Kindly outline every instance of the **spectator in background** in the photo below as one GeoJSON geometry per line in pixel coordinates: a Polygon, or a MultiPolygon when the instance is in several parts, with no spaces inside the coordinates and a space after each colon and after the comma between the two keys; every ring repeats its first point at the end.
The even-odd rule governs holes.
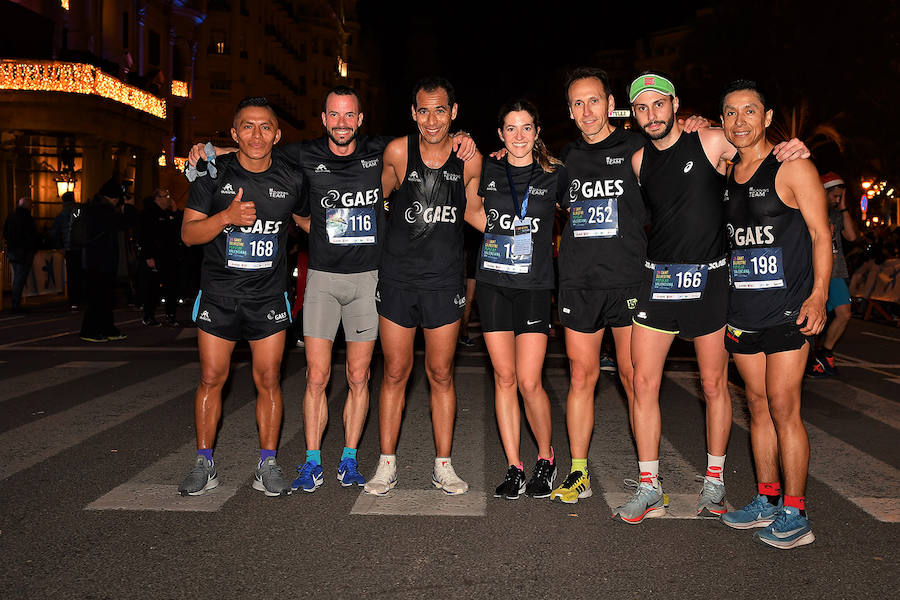
{"type": "Polygon", "coordinates": [[[180,233],[179,221],[176,213],[172,210],[173,202],[171,195],[167,189],[161,188],[155,191],[153,196],[147,199],[145,206],[139,217],[137,230],[139,274],[143,299],[143,321],[144,326],[157,327],[162,324],[154,317],[162,294],[165,304],[165,324],[173,327],[179,325],[176,319],[178,270],[177,258],[179,253],[180,233]]]}
{"type": "Polygon", "coordinates": [[[80,248],[74,248],[71,239],[71,230],[72,224],[80,209],[76,207],[74,192],[66,192],[62,197],[63,208],[54,219],[51,231],[51,237],[55,247],[63,249],[65,254],[66,278],[68,296],[70,304],[72,310],[77,310],[81,302],[83,281],[82,270],[82,254],[80,248]]]}
{"type": "Polygon", "coordinates": [[[13,270],[12,311],[20,311],[22,294],[31,269],[34,256],[39,240],[34,220],[30,212],[31,206],[31,199],[24,196],[18,199],[16,210],[13,214],[9,215],[4,225],[3,235],[6,240],[8,258],[13,270]]]}
{"type": "Polygon", "coordinates": [[[84,207],[84,214],[78,219],[84,219],[84,239],[83,249],[86,290],[86,306],[80,336],[83,341],[98,342],[121,340],[127,337],[116,328],[113,321],[114,291],[119,258],[119,234],[131,227],[134,221],[134,197],[126,197],[120,182],[114,178],[104,183],[96,197],[84,207]]]}
{"type": "Polygon", "coordinates": [[[857,228],[846,205],[846,184],[835,172],[829,172],[820,177],[826,192],[832,236],[833,267],[829,286],[826,310],[834,313],[832,321],[818,340],[821,347],[812,357],[808,371],[808,375],[815,378],[832,376],[837,373],[833,349],[844,332],[851,317],[851,302],[847,280],[849,276],[843,250],[843,238],[852,243],[858,236],[857,228]]]}

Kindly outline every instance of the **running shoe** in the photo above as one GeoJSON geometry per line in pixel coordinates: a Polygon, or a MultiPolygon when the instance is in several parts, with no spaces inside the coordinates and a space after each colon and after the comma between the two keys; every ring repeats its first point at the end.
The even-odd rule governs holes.
{"type": "Polygon", "coordinates": [[[358,472],[358,461],[354,458],[349,457],[340,461],[338,468],[337,478],[343,487],[349,487],[354,485],[359,486],[364,486],[366,482],[365,478],[358,472]]]}
{"type": "Polygon", "coordinates": [[[163,320],[163,323],[165,326],[174,328],[181,327],[181,324],[175,317],[166,315],[163,320]]]}
{"type": "Polygon", "coordinates": [[[442,490],[449,495],[457,495],[466,493],[468,490],[468,484],[458,477],[449,459],[436,460],[433,472],[432,482],[435,487],[442,490]]]}
{"type": "Polygon", "coordinates": [[[84,341],[96,343],[108,342],[110,339],[103,335],[91,334],[80,334],[80,339],[84,341]]]}
{"type": "Polygon", "coordinates": [[[817,357],[822,364],[826,373],[829,375],[837,375],[837,369],[834,354],[828,355],[824,353],[820,353],[817,357]]]}
{"type": "Polygon", "coordinates": [[[475,344],[473,340],[467,336],[461,336],[458,341],[460,345],[464,346],[465,347],[474,347],[475,344]]]}
{"type": "Polygon", "coordinates": [[[374,495],[383,496],[396,486],[398,481],[397,474],[396,461],[394,457],[388,458],[382,455],[379,460],[375,475],[366,482],[364,486],[365,492],[374,495]]]}
{"type": "Polygon", "coordinates": [[[299,475],[291,484],[291,488],[295,491],[301,489],[306,492],[312,493],[323,484],[323,469],[320,464],[307,461],[297,468],[299,475]]]}
{"type": "Polygon", "coordinates": [[[201,495],[207,491],[216,488],[219,484],[217,476],[217,472],[213,461],[208,461],[203,455],[197,454],[194,466],[187,476],[179,486],[177,491],[183,496],[194,496],[201,495]]]}
{"type": "Polygon", "coordinates": [[[532,471],[531,477],[526,486],[525,491],[526,495],[537,499],[548,498],[552,491],[554,482],[557,472],[555,463],[551,464],[549,460],[545,459],[539,459],[536,463],[532,471]]]}
{"type": "Polygon", "coordinates": [[[162,325],[156,318],[151,317],[149,318],[142,319],[142,325],[149,327],[161,327],[162,325]]]}
{"type": "Polygon", "coordinates": [[[777,506],[772,505],[764,495],[757,495],[751,502],[742,508],[737,510],[727,512],[722,515],[721,519],[724,524],[735,529],[747,529],[759,527],[766,527],[772,524],[777,514],[782,509],[782,502],[780,499],[777,506]]]}
{"type": "Polygon", "coordinates": [[[702,487],[697,506],[697,516],[703,518],[719,518],[726,512],[725,501],[725,486],[723,482],[709,477],[704,477],[702,487]]]}
{"type": "Polygon", "coordinates": [[[260,461],[255,472],[254,480],[251,485],[255,489],[264,492],[266,496],[270,497],[287,495],[291,493],[291,486],[284,477],[282,469],[277,465],[275,457],[271,456],[262,461],[260,461]]]}
{"type": "Polygon", "coordinates": [[[774,521],[770,525],[754,534],[754,538],[760,542],[781,549],[788,549],[803,545],[810,544],[815,541],[815,537],[811,529],[808,518],[802,515],[797,507],[785,506],[776,514],[774,521]]]}
{"type": "Polygon", "coordinates": [[[603,353],[600,357],[599,366],[599,370],[606,372],[616,372],[617,368],[616,363],[612,356],[603,353]]]}
{"type": "Polygon", "coordinates": [[[497,487],[493,497],[497,498],[505,498],[509,500],[513,500],[518,499],[521,494],[525,493],[526,489],[525,475],[523,471],[516,466],[510,465],[507,470],[504,482],[497,487]]]}
{"type": "Polygon", "coordinates": [[[551,501],[557,500],[567,504],[575,504],[580,499],[591,497],[592,493],[589,475],[579,470],[570,472],[561,486],[552,491],[550,498],[551,501]]]}
{"type": "MultiPolygon", "coordinates": [[[[633,496],[624,504],[616,509],[612,516],[628,524],[639,524],[646,518],[663,517],[666,513],[667,498],[660,487],[654,487],[649,483],[640,481],[633,496]]],[[[634,482],[626,479],[626,485],[630,487],[634,482]]]]}
{"type": "Polygon", "coordinates": [[[814,357],[812,362],[807,369],[806,375],[811,378],[822,378],[831,376],[831,374],[826,370],[824,362],[817,357],[814,357]]]}
{"type": "Polygon", "coordinates": [[[106,336],[107,340],[112,341],[120,341],[126,339],[128,336],[120,331],[116,330],[106,336]]]}

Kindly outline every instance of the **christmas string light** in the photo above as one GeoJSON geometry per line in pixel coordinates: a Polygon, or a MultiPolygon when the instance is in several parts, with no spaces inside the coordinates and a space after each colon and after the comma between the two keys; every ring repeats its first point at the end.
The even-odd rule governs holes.
{"type": "Polygon", "coordinates": [[[41,91],[72,93],[100,96],[124,104],[162,119],[166,119],[166,104],[165,100],[132,86],[104,73],[92,65],[51,61],[27,61],[1,60],[0,65],[0,90],[41,91]]]}
{"type": "Polygon", "coordinates": [[[173,96],[184,97],[189,97],[188,87],[187,82],[184,81],[172,80],[171,85],[171,93],[173,96]]]}

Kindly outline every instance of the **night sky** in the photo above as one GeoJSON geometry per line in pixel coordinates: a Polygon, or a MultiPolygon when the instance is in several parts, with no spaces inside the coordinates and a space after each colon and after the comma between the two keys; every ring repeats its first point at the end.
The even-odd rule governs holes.
{"type": "MultiPolygon", "coordinates": [[[[633,48],[641,35],[695,21],[697,9],[717,5],[716,17],[705,21],[679,51],[702,69],[701,88],[678,87],[682,104],[706,116],[717,119],[719,93],[729,81],[739,78],[759,79],[776,107],[776,122],[784,123],[794,107],[802,107],[804,119],[797,136],[806,139],[821,122],[834,125],[846,138],[843,154],[834,149],[820,149],[816,156],[829,168],[877,172],[895,168],[900,158],[900,144],[878,116],[893,112],[894,98],[900,96],[900,3],[896,0],[817,1],[759,0],[748,3],[696,1],[662,3],[544,2],[545,13],[518,9],[510,2],[462,2],[424,3],[360,0],[358,10],[365,44],[377,49],[384,61],[374,69],[384,103],[376,122],[384,122],[384,133],[396,135],[410,132],[409,95],[412,84],[423,75],[442,74],[455,84],[460,111],[455,127],[471,131],[483,152],[497,149],[496,114],[501,104],[521,94],[537,103],[546,126],[556,126],[556,140],[550,140],[551,150],[559,151],[561,143],[578,135],[569,121],[562,90],[567,70],[580,65],[604,67],[595,57],[597,50],[633,48]]],[[[625,87],[630,81],[613,79],[613,90],[620,108],[626,108],[625,87]]]]}

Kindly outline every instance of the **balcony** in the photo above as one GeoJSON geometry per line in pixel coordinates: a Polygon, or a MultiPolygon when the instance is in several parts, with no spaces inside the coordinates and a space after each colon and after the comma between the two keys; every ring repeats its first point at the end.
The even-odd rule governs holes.
{"type": "Polygon", "coordinates": [[[78,94],[99,96],[131,107],[161,119],[166,119],[166,101],[148,92],[127,84],[89,64],[52,61],[2,59],[0,63],[0,90],[48,92],[78,94]]]}

